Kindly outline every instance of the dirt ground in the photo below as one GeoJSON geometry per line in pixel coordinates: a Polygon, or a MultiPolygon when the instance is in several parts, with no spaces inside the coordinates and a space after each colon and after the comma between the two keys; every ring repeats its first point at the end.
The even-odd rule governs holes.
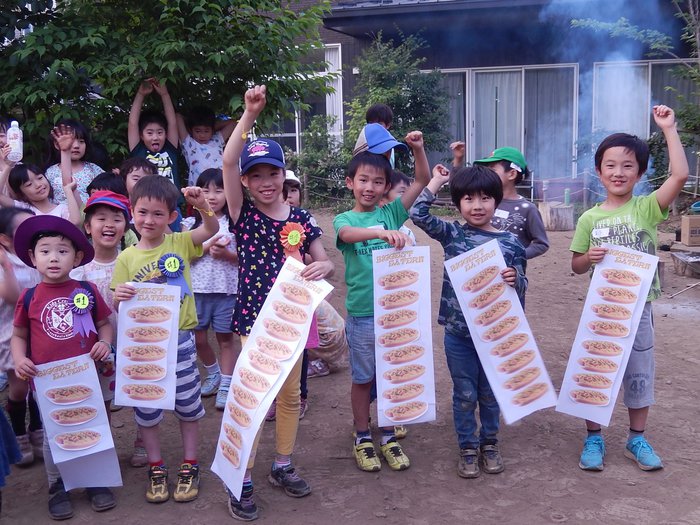
{"type": "MultiPolygon", "coordinates": [[[[438,410],[436,422],[412,426],[403,446],[413,465],[405,472],[392,472],[385,466],[379,474],[358,471],[351,452],[349,390],[349,370],[309,381],[309,411],[300,425],[294,461],[314,490],[304,499],[291,499],[265,481],[274,449],[272,424],[266,426],[253,475],[261,523],[309,524],[352,523],[432,524],[437,523],[515,523],[700,524],[700,501],[696,496],[700,475],[696,466],[700,461],[697,394],[700,286],[670,299],[670,295],[698,281],[674,274],[670,253],[659,252],[664,265],[664,296],[655,303],[657,366],[657,404],[651,411],[647,435],[665,462],[664,470],[645,473],[622,455],[628,424],[625,410],[619,402],[610,428],[604,431],[607,445],[606,469],[601,473],[582,472],[577,465],[584,434],[584,422],[548,409],[534,414],[512,426],[503,425],[500,437],[506,472],[466,481],[456,475],[457,448],[451,413],[451,383],[443,352],[443,329],[436,323],[433,328],[438,410]]],[[[144,500],[146,469],[133,469],[128,463],[135,431],[130,408],[114,413],[113,428],[125,486],[116,490],[118,507],[101,515],[93,513],[82,491],[73,491],[75,517],[66,523],[108,524],[113,523],[220,523],[229,520],[222,483],[209,470],[221,417],[213,406],[214,398],[205,399],[207,414],[201,425],[202,444],[199,458],[203,468],[200,497],[192,503],[151,505],[144,500]]],[[[571,274],[568,248],[573,232],[550,232],[550,252],[530,262],[526,312],[555,386],[560,386],[588,284],[588,278],[571,274]]],[[[50,522],[46,511],[47,483],[41,463],[26,469],[14,468],[3,494],[3,523],[36,525],[50,522]]],[[[336,265],[331,302],[344,314],[343,261],[333,244],[331,213],[316,214],[326,233],[323,244],[336,265]]],[[[437,313],[443,257],[441,247],[414,227],[418,243],[432,246],[432,302],[437,313]]],[[[174,468],[182,456],[175,418],[169,417],[163,427],[165,461],[174,468]]],[[[662,233],[661,243],[671,240],[671,233],[662,233]]]]}

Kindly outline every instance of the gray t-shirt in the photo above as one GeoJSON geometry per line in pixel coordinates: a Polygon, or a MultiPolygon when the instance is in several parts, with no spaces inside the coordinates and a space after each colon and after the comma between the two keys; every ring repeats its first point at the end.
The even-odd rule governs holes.
{"type": "Polygon", "coordinates": [[[548,250],[549,244],[545,228],[540,214],[535,205],[523,197],[516,199],[503,199],[499,205],[491,221],[492,225],[501,231],[508,231],[516,235],[518,239],[525,248],[526,259],[530,259],[543,254],[548,250]]]}

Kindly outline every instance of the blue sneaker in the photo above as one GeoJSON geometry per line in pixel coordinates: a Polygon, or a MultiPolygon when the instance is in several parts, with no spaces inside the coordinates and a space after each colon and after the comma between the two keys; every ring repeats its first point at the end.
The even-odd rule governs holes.
{"type": "Polygon", "coordinates": [[[580,458],[579,467],[584,470],[597,471],[602,471],[604,467],[605,445],[602,436],[587,436],[580,458]]]}
{"type": "Polygon", "coordinates": [[[203,382],[201,388],[201,397],[208,397],[216,395],[218,391],[220,385],[221,379],[221,374],[218,372],[207,376],[203,382]]]}
{"type": "Polygon", "coordinates": [[[624,453],[626,457],[635,460],[640,469],[647,471],[651,471],[661,469],[663,468],[663,464],[659,456],[654,451],[651,445],[646,440],[644,436],[637,436],[627,442],[626,448],[624,453]]]}

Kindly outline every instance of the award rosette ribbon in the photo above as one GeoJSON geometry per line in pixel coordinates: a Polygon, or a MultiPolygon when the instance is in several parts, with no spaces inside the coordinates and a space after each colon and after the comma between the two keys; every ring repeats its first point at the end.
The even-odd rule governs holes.
{"type": "Polygon", "coordinates": [[[91,292],[82,287],[73,291],[69,299],[71,305],[71,309],[73,317],[73,329],[83,337],[88,337],[89,333],[93,332],[97,333],[92,316],[91,312],[94,306],[94,298],[91,292]]]}
{"type": "Polygon", "coordinates": [[[298,260],[303,262],[300,252],[300,249],[306,237],[303,227],[299,224],[294,222],[290,222],[283,227],[280,233],[280,239],[283,246],[285,254],[298,260]]]}
{"type": "Polygon", "coordinates": [[[187,295],[191,295],[191,291],[183,274],[185,265],[184,260],[178,255],[174,253],[168,253],[163,255],[158,262],[158,267],[162,274],[166,277],[168,285],[179,286],[181,290],[181,300],[187,295]]]}

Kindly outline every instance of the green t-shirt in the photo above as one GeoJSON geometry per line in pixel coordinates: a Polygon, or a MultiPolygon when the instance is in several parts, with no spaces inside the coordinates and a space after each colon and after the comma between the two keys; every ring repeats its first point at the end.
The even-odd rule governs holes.
{"type": "MultiPolygon", "coordinates": [[[[202,256],[202,245],[195,246],[192,241],[190,231],[182,233],[167,234],[162,244],[155,248],[146,250],[132,246],[126,249],[118,256],[114,270],[111,286],[112,290],[119,284],[126,282],[144,282],[162,284],[167,284],[167,279],[160,271],[158,263],[162,256],[169,253],[174,253],[180,256],[185,262],[183,275],[192,292],[190,269],[190,260],[202,256]]],[[[192,330],[198,325],[194,298],[191,292],[181,301],[179,325],[179,330],[192,330]]]]}
{"type": "MultiPolygon", "coordinates": [[[[655,192],[645,196],[635,196],[628,202],[615,210],[602,210],[599,203],[587,211],[579,218],[570,248],[571,252],[586,253],[591,246],[599,246],[604,243],[627,247],[644,253],[655,254],[657,239],[657,225],[668,217],[668,210],[661,210],[655,192]]],[[[651,301],[659,297],[661,293],[659,277],[657,271],[646,301],[651,301]]]]}
{"type": "Polygon", "coordinates": [[[336,216],[333,223],[336,234],[336,245],[343,255],[346,269],[345,278],[347,287],[346,306],[349,315],[356,317],[372,316],[374,313],[372,251],[390,247],[386,242],[376,239],[351,244],[343,242],[338,236],[339,229],[346,226],[364,228],[391,230],[398,230],[408,218],[408,214],[400,199],[397,199],[381,208],[377,207],[371,212],[358,212],[350,210],[336,216]]]}

